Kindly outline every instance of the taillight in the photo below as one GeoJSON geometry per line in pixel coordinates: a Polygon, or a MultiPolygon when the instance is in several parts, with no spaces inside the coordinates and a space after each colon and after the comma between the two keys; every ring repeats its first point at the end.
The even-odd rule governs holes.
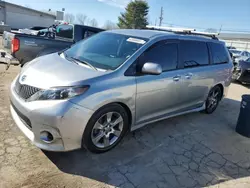
{"type": "Polygon", "coordinates": [[[12,48],[11,49],[12,53],[14,53],[18,51],[19,50],[19,46],[20,44],[19,39],[14,38],[13,40],[12,38],[12,48]]]}

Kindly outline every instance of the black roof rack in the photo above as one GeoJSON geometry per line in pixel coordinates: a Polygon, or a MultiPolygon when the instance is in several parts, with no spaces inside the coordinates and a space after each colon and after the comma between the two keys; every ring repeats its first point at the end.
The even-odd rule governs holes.
{"type": "Polygon", "coordinates": [[[179,34],[187,34],[201,36],[209,37],[213,39],[217,40],[219,39],[215,36],[217,36],[220,34],[218,33],[200,32],[199,32],[192,28],[181,28],[169,27],[155,26],[147,25],[146,28],[152,30],[164,31],[171,32],[179,34]]]}

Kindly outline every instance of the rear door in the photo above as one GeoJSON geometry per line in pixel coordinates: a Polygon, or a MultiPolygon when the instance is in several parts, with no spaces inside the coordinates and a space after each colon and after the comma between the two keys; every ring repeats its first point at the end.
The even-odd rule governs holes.
{"type": "Polygon", "coordinates": [[[181,67],[183,71],[181,74],[181,88],[180,93],[181,97],[179,98],[183,111],[190,110],[197,108],[202,106],[206,98],[207,93],[214,82],[213,78],[214,74],[209,67],[210,67],[209,51],[206,42],[201,41],[183,40],[180,43],[180,59],[181,67]]]}

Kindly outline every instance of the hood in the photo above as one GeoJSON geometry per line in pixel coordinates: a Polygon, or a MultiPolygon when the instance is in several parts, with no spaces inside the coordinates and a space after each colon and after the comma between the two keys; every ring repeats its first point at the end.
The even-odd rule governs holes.
{"type": "Polygon", "coordinates": [[[48,55],[37,58],[33,60],[25,66],[22,70],[20,74],[20,82],[23,84],[30,85],[36,87],[45,89],[47,88],[61,86],[72,86],[73,83],[89,79],[107,74],[108,72],[94,70],[84,65],[79,65],[73,62],[69,61],[62,57],[57,53],[52,54],[48,55]],[[25,77],[24,81],[21,80],[25,77]]]}

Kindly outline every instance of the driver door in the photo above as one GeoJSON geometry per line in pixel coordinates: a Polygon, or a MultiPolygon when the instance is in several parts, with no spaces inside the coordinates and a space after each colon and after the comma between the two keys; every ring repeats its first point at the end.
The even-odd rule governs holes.
{"type": "Polygon", "coordinates": [[[136,103],[136,124],[144,123],[158,119],[177,111],[180,110],[180,106],[179,101],[180,94],[181,70],[178,70],[178,41],[175,40],[171,41],[164,41],[158,42],[153,45],[147,50],[142,55],[139,59],[139,67],[142,67],[144,63],[149,62],[161,64],[163,72],[159,75],[140,75],[136,77],[137,88],[136,103]]]}

